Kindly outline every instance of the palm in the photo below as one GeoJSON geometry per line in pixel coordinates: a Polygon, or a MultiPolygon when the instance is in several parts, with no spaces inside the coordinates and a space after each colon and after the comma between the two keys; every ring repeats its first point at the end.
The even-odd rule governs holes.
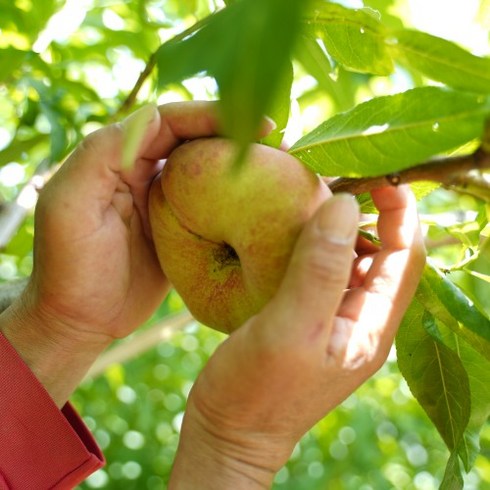
{"type": "MultiPolygon", "coordinates": [[[[239,453],[240,459],[249,458],[253,464],[261,466],[267,459],[275,472],[286,461],[296,442],[304,432],[351,393],[383,364],[387,356],[398,326],[416,288],[425,260],[423,242],[418,222],[415,201],[406,188],[387,188],[373,191],[373,199],[380,212],[377,227],[381,243],[379,248],[360,241],[357,245],[358,258],[352,262],[353,235],[351,242],[319,238],[314,218],[308,223],[299,238],[287,273],[277,294],[263,310],[230,336],[211,358],[194,387],[188,403],[188,418],[204,421],[208,433],[218,434],[227,447],[247,448],[247,453],[239,453]]],[[[328,214],[336,220],[339,215],[344,223],[352,220],[352,230],[356,229],[356,215],[346,213],[346,200],[343,208],[336,208],[328,214]]],[[[333,197],[322,206],[324,212],[340,201],[333,197]]]]}
{"type": "Polygon", "coordinates": [[[165,281],[152,248],[150,239],[145,235],[141,218],[129,189],[115,174],[105,182],[104,194],[115,196],[108,204],[102,200],[87,201],[83,198],[84,186],[75,186],[71,194],[74,203],[82,203],[83,209],[76,205],[68,206],[58,206],[44,215],[44,202],[58,199],[66,190],[62,179],[53,179],[38,207],[37,220],[41,223],[36,231],[37,251],[34,277],[40,281],[39,288],[43,295],[43,305],[52,314],[70,324],[76,323],[82,329],[86,324],[113,337],[123,337],[147,318],[163,298],[165,291],[165,281]],[[114,190],[125,186],[124,192],[114,190]]]}
{"type": "Polygon", "coordinates": [[[128,170],[121,170],[123,130],[121,125],[110,126],[89,136],[71,156],[42,192],[36,212],[36,239],[34,269],[30,289],[34,290],[35,306],[45,315],[76,331],[92,332],[113,338],[125,336],[146,320],[162,300],[167,289],[167,284],[157,260],[151,240],[146,208],[149,186],[161,167],[161,161],[183,140],[203,136],[211,136],[215,133],[216,123],[214,103],[187,103],[162,106],[149,123],[133,168],[128,170]]]}

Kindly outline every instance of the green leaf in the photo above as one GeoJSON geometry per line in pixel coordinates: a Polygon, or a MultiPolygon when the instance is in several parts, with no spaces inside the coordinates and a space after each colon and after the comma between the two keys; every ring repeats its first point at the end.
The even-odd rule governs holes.
{"type": "Polygon", "coordinates": [[[204,72],[216,78],[220,93],[224,129],[228,135],[244,145],[255,139],[262,117],[271,107],[274,96],[282,78],[288,69],[290,55],[299,30],[299,18],[305,4],[304,0],[243,0],[233,4],[212,16],[200,30],[181,41],[171,41],[161,46],[156,55],[159,72],[159,83],[163,85],[181,80],[192,75],[204,72]]]}
{"type": "Polygon", "coordinates": [[[420,303],[414,301],[407,312],[397,335],[396,341],[398,365],[410,388],[415,397],[426,412],[438,430],[450,451],[458,448],[470,417],[470,393],[468,377],[459,357],[440,341],[426,331],[433,328],[435,319],[420,303]]]}
{"type": "Polygon", "coordinates": [[[469,380],[471,409],[470,418],[466,429],[458,448],[458,452],[464,464],[467,471],[471,469],[480,450],[479,438],[479,434],[482,428],[486,423],[490,414],[490,362],[477,352],[462,338],[458,336],[443,324],[439,323],[439,330],[442,342],[456,353],[460,359],[465,369],[469,380]]]}
{"type": "Polygon", "coordinates": [[[38,133],[33,135],[27,139],[21,139],[17,137],[12,141],[8,147],[0,151],[0,166],[2,166],[13,161],[21,161],[23,155],[28,152],[33,148],[42,143],[48,140],[48,135],[38,133]]]}
{"type": "Polygon", "coordinates": [[[427,261],[416,295],[417,300],[434,316],[467,342],[486,359],[490,361],[490,321],[456,285],[441,273],[437,268],[427,261]]]}
{"type": "Polygon", "coordinates": [[[14,71],[17,70],[32,53],[28,51],[24,51],[16,49],[11,47],[6,47],[8,48],[0,49],[0,84],[5,83],[9,78],[14,71]]]}
{"type": "Polygon", "coordinates": [[[479,453],[479,434],[490,414],[490,362],[474,349],[472,345],[453,331],[449,325],[430,313],[418,296],[410,306],[400,328],[396,341],[398,360],[400,369],[414,395],[438,429],[451,452],[441,488],[461,488],[462,477],[458,457],[463,461],[466,471],[470,471],[479,453]]]}
{"type": "Polygon", "coordinates": [[[140,148],[146,133],[149,124],[154,117],[157,109],[155,105],[151,104],[148,104],[141,107],[124,120],[122,124],[124,139],[122,149],[122,169],[127,171],[134,170],[137,153],[140,148]]]}
{"type": "Polygon", "coordinates": [[[302,34],[299,38],[294,51],[295,58],[299,61],[305,70],[317,80],[320,85],[330,87],[330,85],[333,81],[330,76],[333,69],[326,53],[315,38],[302,34]]]}
{"type": "Polygon", "coordinates": [[[330,55],[346,69],[362,73],[369,73],[381,75],[389,75],[393,70],[393,63],[384,41],[385,37],[385,29],[376,16],[375,10],[367,9],[349,9],[330,2],[316,1],[312,5],[305,17],[303,31],[314,37],[322,39],[330,55]]]}
{"type": "Polygon", "coordinates": [[[364,5],[371,8],[376,11],[379,12],[381,20],[384,26],[399,29],[403,27],[403,23],[402,19],[394,14],[396,11],[396,4],[397,0],[364,0],[364,5]]]}
{"type": "Polygon", "coordinates": [[[50,0],[22,2],[12,2],[8,0],[0,0],[0,28],[4,28],[6,31],[10,30],[26,35],[31,42],[35,41],[49,19],[62,5],[65,1],[50,0]]]}
{"type": "Polygon", "coordinates": [[[444,39],[426,33],[413,30],[401,30],[394,32],[389,44],[393,57],[398,61],[402,61],[410,67],[419,71],[430,79],[438,81],[454,88],[466,91],[486,94],[490,94],[490,58],[477,57],[453,43],[444,39]]]}
{"type": "Polygon", "coordinates": [[[453,452],[450,457],[448,461],[443,479],[439,488],[439,490],[462,490],[464,485],[463,479],[459,462],[457,453],[453,452]]]}
{"type": "Polygon", "coordinates": [[[52,161],[57,161],[62,158],[67,148],[67,140],[65,128],[61,116],[49,103],[41,102],[40,105],[42,111],[48,120],[51,127],[50,137],[51,143],[51,157],[52,161]]]}
{"type": "Polygon", "coordinates": [[[39,103],[40,111],[44,114],[50,125],[51,129],[50,135],[51,147],[51,157],[52,161],[57,161],[63,156],[67,146],[67,140],[66,129],[62,119],[61,113],[57,110],[56,103],[56,98],[51,91],[51,88],[47,86],[41,81],[33,79],[29,79],[29,84],[38,92],[40,99],[39,103]]]}
{"type": "Polygon", "coordinates": [[[282,78],[279,85],[278,89],[275,94],[271,108],[267,114],[276,124],[276,128],[271,133],[261,140],[261,143],[267,145],[278,148],[281,144],[284,136],[284,132],[289,120],[291,101],[291,91],[294,75],[292,63],[289,68],[282,78]]]}
{"type": "Polygon", "coordinates": [[[485,119],[490,112],[490,99],[481,96],[448,90],[437,87],[420,87],[396,95],[379,97],[359,105],[351,110],[334,116],[320,125],[293,145],[290,152],[315,171],[323,175],[357,177],[383,175],[403,169],[424,161],[435,155],[455,148],[473,139],[481,136],[485,119]]]}
{"type": "MultiPolygon", "coordinates": [[[[480,234],[479,239],[481,241],[478,256],[475,261],[472,262],[465,268],[469,271],[474,272],[478,272],[482,274],[490,274],[490,237],[484,237],[484,235],[480,234]]],[[[487,226],[486,222],[484,226],[487,226]]]]}

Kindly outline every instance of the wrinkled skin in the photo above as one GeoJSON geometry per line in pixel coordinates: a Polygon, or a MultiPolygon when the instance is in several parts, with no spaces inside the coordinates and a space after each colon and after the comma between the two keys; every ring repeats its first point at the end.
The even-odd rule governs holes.
{"type": "Polygon", "coordinates": [[[126,121],[105,127],[91,134],[80,144],[41,192],[35,218],[34,269],[25,293],[0,318],[0,329],[15,347],[58,405],[62,406],[94,360],[113,340],[128,335],[150,317],[168,292],[170,286],[159,266],[149,230],[147,200],[151,183],[162,167],[162,162],[183,140],[216,135],[218,128],[216,104],[207,102],[167,104],[154,109],[131,168],[122,168],[122,151],[126,121]]]}
{"type": "Polygon", "coordinates": [[[337,196],[327,200],[305,226],[296,244],[285,275],[277,293],[264,309],[231,334],[213,355],[195,383],[188,400],[177,458],[169,488],[183,490],[198,488],[206,490],[256,490],[270,488],[275,474],[287,461],[299,439],[317,422],[332,410],[381,367],[386,360],[399,324],[415,292],[425,261],[425,250],[417,216],[415,200],[407,187],[373,190],[373,199],[380,212],[377,228],[381,243],[380,248],[357,240],[358,209],[351,197],[337,196]]]}

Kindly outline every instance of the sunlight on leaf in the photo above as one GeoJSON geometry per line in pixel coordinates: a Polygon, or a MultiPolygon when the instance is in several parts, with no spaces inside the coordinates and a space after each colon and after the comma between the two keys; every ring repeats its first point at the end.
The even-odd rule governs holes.
{"type": "Polygon", "coordinates": [[[157,61],[159,69],[159,81],[161,86],[204,72],[216,78],[219,88],[225,133],[244,146],[255,139],[263,115],[267,113],[271,107],[275,93],[289,65],[290,53],[294,45],[299,29],[300,14],[308,2],[300,0],[244,0],[232,4],[211,17],[201,29],[179,42],[170,41],[161,46],[157,54],[157,61]]]}
{"type": "Polygon", "coordinates": [[[405,63],[433,80],[439,81],[457,89],[486,94],[490,94],[490,58],[484,58],[475,56],[451,42],[422,32],[411,30],[401,30],[393,33],[393,37],[389,45],[394,58],[405,63]]]}
{"type": "Polygon", "coordinates": [[[382,75],[389,75],[393,70],[393,63],[384,42],[385,32],[384,27],[379,21],[374,10],[366,8],[362,9],[349,9],[337,4],[329,2],[315,1],[305,16],[304,20],[303,31],[309,35],[322,39],[330,55],[346,69],[362,73],[372,73],[382,75]]]}
{"type": "Polygon", "coordinates": [[[357,106],[352,110],[335,115],[295,143],[289,151],[313,170],[321,175],[355,177],[383,175],[403,169],[424,161],[438,154],[455,148],[481,136],[485,119],[490,113],[490,99],[465,93],[434,87],[420,87],[396,95],[378,97],[357,106]]]}

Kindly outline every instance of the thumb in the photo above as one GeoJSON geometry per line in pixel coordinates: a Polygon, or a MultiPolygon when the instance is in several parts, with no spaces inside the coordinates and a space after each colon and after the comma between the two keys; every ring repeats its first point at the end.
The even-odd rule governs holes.
{"type": "Polygon", "coordinates": [[[160,125],[160,118],[157,108],[152,105],[146,105],[133,113],[120,123],[111,125],[101,128],[86,136],[69,157],[62,167],[60,174],[70,182],[77,182],[81,186],[85,181],[90,195],[105,191],[109,180],[112,184],[114,175],[126,169],[130,172],[134,171],[134,162],[145,150],[158,133],[160,125]],[[94,192],[90,192],[90,187],[95,185],[94,192]]]}
{"type": "Polygon", "coordinates": [[[358,204],[352,196],[345,194],[339,194],[327,200],[318,210],[303,230],[297,242],[284,279],[276,298],[280,311],[287,312],[287,326],[304,337],[306,329],[311,329],[311,335],[321,334],[328,337],[330,327],[350,278],[359,218],[358,204]]]}
{"type": "Polygon", "coordinates": [[[137,159],[155,137],[159,128],[160,117],[156,106],[152,104],[147,104],[138,109],[126,118],[121,124],[123,131],[122,162],[121,160],[122,169],[128,171],[133,170],[137,159]]]}

